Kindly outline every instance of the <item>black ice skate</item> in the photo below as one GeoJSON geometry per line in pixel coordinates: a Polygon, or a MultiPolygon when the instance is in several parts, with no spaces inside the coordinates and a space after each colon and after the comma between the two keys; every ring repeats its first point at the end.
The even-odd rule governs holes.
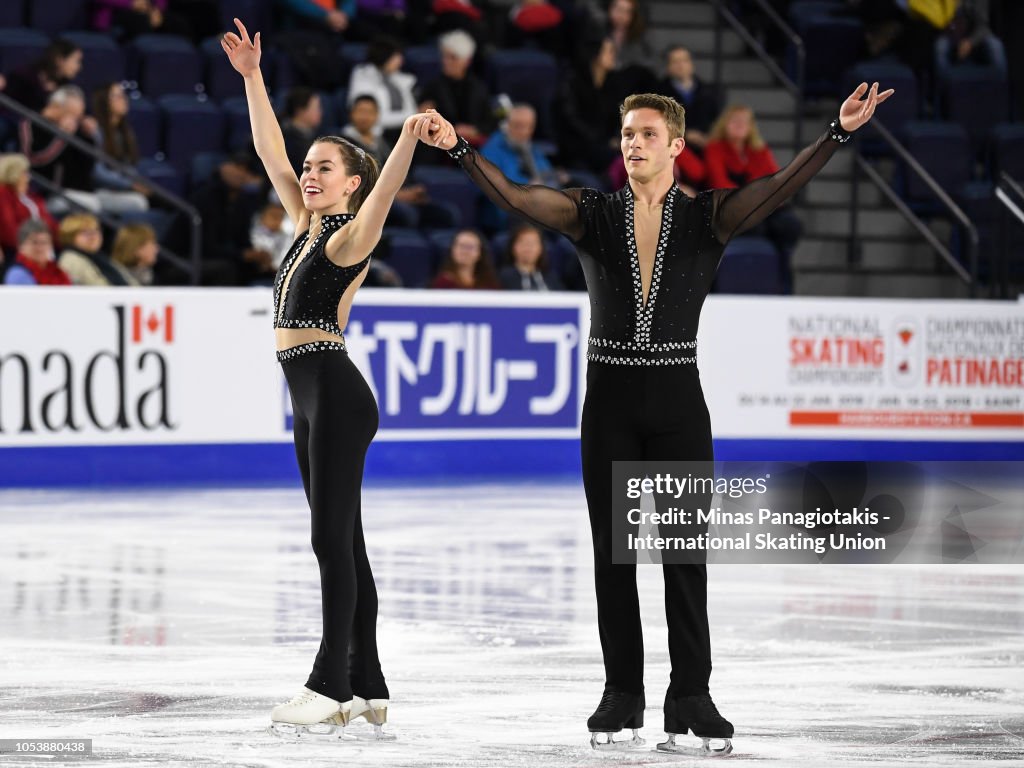
{"type": "Polygon", "coordinates": [[[632,694],[614,690],[606,690],[594,714],[588,719],[587,726],[591,733],[591,746],[595,749],[603,750],[636,748],[646,743],[638,734],[637,730],[643,726],[645,699],[643,694],[632,694]],[[627,741],[615,741],[612,735],[619,732],[624,728],[632,728],[632,738],[627,741]],[[601,742],[598,737],[603,733],[607,739],[601,742]]]}
{"type": "Polygon", "coordinates": [[[704,741],[699,754],[712,757],[724,756],[732,752],[731,739],[734,733],[733,725],[720,715],[709,694],[673,697],[671,693],[666,696],[664,708],[665,730],[668,736],[666,741],[657,745],[657,750],[680,754],[694,754],[696,749],[677,744],[675,740],[677,735],[684,735],[689,731],[704,741]]]}

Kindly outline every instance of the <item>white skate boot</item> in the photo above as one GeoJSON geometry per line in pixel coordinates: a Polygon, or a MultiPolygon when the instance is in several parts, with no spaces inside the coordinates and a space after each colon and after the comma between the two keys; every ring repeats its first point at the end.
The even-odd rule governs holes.
{"type": "MultiPolygon", "coordinates": [[[[368,738],[379,741],[392,741],[396,738],[393,734],[384,731],[383,727],[387,720],[388,699],[364,699],[358,696],[353,696],[350,715],[350,722],[362,716],[369,723],[373,725],[373,736],[368,738]]],[[[362,738],[362,736],[354,734],[358,738],[362,738]]]]}
{"type": "Polygon", "coordinates": [[[294,739],[311,738],[342,741],[354,740],[345,731],[349,721],[352,705],[351,701],[339,702],[304,687],[302,691],[289,701],[272,709],[270,732],[275,735],[294,739]]]}

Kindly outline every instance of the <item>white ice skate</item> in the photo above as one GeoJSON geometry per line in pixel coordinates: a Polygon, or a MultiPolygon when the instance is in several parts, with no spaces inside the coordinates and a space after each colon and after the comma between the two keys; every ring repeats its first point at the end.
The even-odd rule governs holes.
{"type": "Polygon", "coordinates": [[[303,690],[289,701],[274,708],[271,714],[272,723],[269,729],[272,734],[286,738],[340,741],[351,741],[355,739],[346,733],[346,727],[349,722],[352,705],[352,701],[340,702],[303,687],[303,690]]]}
{"type": "MultiPolygon", "coordinates": [[[[384,731],[383,727],[387,721],[388,699],[364,699],[358,696],[353,696],[350,717],[350,722],[362,717],[373,726],[373,735],[365,737],[371,740],[380,741],[392,741],[396,738],[393,734],[384,731]]],[[[364,738],[361,733],[354,731],[351,734],[357,738],[364,738]]]]}

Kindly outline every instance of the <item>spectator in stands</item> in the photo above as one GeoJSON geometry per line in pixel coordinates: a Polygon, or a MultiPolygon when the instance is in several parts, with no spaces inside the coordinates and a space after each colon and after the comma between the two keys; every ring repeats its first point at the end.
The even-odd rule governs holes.
{"type": "Polygon", "coordinates": [[[322,30],[338,35],[349,32],[356,17],[357,9],[356,0],[276,0],[285,15],[286,26],[299,26],[309,29],[322,30]]]}
{"type": "Polygon", "coordinates": [[[936,54],[941,66],[967,64],[990,67],[1005,73],[1008,67],[1002,47],[998,42],[989,25],[989,0],[961,0],[952,22],[936,41],[936,54]]]}
{"type": "Polygon", "coordinates": [[[447,254],[430,286],[432,288],[457,289],[496,289],[500,287],[488,245],[482,235],[474,229],[464,228],[457,232],[453,238],[447,254]]]}
{"type": "Polygon", "coordinates": [[[102,251],[103,238],[99,220],[91,214],[70,214],[60,221],[60,243],[62,250],[58,259],[58,265],[70,278],[73,285],[88,286],[123,286],[128,284],[122,274],[102,251]]]}
{"type": "MultiPolygon", "coordinates": [[[[705,150],[708,188],[736,188],[759,178],[776,173],[779,169],[772,153],[761,136],[752,109],[741,105],[734,105],[727,108],[712,127],[705,150]]],[[[765,236],[772,241],[780,255],[780,262],[784,268],[784,283],[789,286],[790,279],[788,267],[790,257],[802,231],[802,226],[789,204],[779,208],[754,229],[748,230],[748,234],[765,236]]]]}
{"type": "Polygon", "coordinates": [[[547,0],[525,0],[525,2],[518,2],[511,8],[508,26],[506,32],[506,47],[538,47],[557,56],[564,56],[567,51],[567,44],[563,30],[564,14],[557,4],[547,0]]]}
{"type": "MultiPolygon", "coordinates": [[[[342,128],[341,134],[375,158],[382,167],[391,153],[392,147],[383,136],[379,120],[380,112],[375,98],[367,95],[356,97],[350,108],[349,123],[342,128]]],[[[408,179],[396,195],[391,211],[398,219],[405,218],[408,226],[409,215],[406,210],[408,206],[424,206],[430,204],[430,198],[425,186],[417,183],[409,183],[408,179]]],[[[419,221],[418,214],[413,214],[415,221],[412,226],[418,225],[419,221]]]]}
{"type": "Polygon", "coordinates": [[[421,111],[430,108],[436,109],[452,123],[461,136],[476,146],[481,146],[495,127],[491,103],[491,95],[485,83],[469,71],[476,51],[476,43],[466,31],[456,30],[441,36],[438,40],[441,58],[442,73],[422,89],[419,98],[421,111]]]}
{"type": "Polygon", "coordinates": [[[168,0],[92,0],[93,11],[92,24],[94,30],[102,32],[117,31],[122,38],[130,39],[142,34],[152,33],[159,34],[173,34],[193,38],[193,30],[184,18],[168,8],[169,4],[168,0]]]}
{"type": "Polygon", "coordinates": [[[251,245],[250,232],[253,216],[264,207],[267,197],[266,180],[260,160],[244,150],[236,154],[218,166],[217,172],[193,193],[192,201],[200,213],[203,223],[202,229],[203,259],[201,283],[218,285],[244,285],[264,277],[272,260],[272,255],[261,253],[251,245]]]}
{"type": "MultiPolygon", "coordinates": [[[[494,133],[481,150],[481,154],[493,163],[512,181],[522,184],[539,183],[558,187],[563,181],[555,171],[547,157],[543,155],[533,142],[533,138],[536,125],[536,112],[530,104],[515,104],[509,112],[500,132],[494,133]]],[[[508,221],[508,215],[488,201],[482,211],[482,225],[491,230],[505,226],[508,221]]]]}
{"type": "Polygon", "coordinates": [[[24,155],[18,154],[0,155],[0,245],[6,255],[13,255],[17,248],[17,230],[25,221],[34,220],[42,222],[50,230],[53,241],[57,239],[59,232],[57,223],[49,212],[43,199],[30,190],[29,161],[24,155]]]}
{"type": "Polygon", "coordinates": [[[698,152],[702,151],[708,140],[707,134],[713,124],[722,111],[723,106],[719,91],[713,86],[705,83],[696,76],[694,64],[690,51],[682,45],[673,45],[665,51],[665,77],[660,81],[656,92],[673,98],[685,107],[686,130],[685,139],[686,145],[698,152]]]}
{"type": "Polygon", "coordinates": [[[278,202],[269,202],[254,216],[250,232],[250,241],[254,250],[264,253],[269,255],[268,264],[276,271],[293,243],[295,225],[287,219],[285,209],[278,202]]]}
{"type": "Polygon", "coordinates": [[[655,55],[647,37],[645,9],[640,6],[641,0],[607,0],[607,26],[606,33],[615,45],[617,64],[622,69],[637,67],[641,70],[633,75],[641,80],[631,86],[639,92],[651,89],[642,87],[653,79],[653,71],[655,67],[655,55]]]}
{"type": "Polygon", "coordinates": [[[83,55],[81,49],[74,43],[59,37],[49,45],[40,59],[29,67],[17,70],[9,74],[5,94],[36,112],[42,112],[47,105],[51,95],[60,87],[69,83],[77,76],[82,67],[83,55]]]}
{"type": "Polygon", "coordinates": [[[71,280],[55,262],[53,251],[53,242],[48,228],[43,222],[36,220],[27,220],[19,227],[17,235],[17,253],[15,261],[6,271],[4,281],[6,285],[71,285],[71,280]]]}
{"type": "Polygon", "coordinates": [[[115,238],[111,261],[113,265],[120,273],[129,286],[147,286],[153,284],[153,268],[159,255],[159,246],[155,232],[150,226],[140,223],[128,223],[119,228],[115,238]]]}
{"type": "MultiPolygon", "coordinates": [[[[96,127],[92,137],[99,148],[119,162],[134,167],[140,159],[136,135],[127,117],[129,110],[129,99],[120,83],[112,82],[95,90],[93,94],[93,111],[96,127]]],[[[148,195],[149,189],[143,184],[135,181],[103,163],[95,163],[93,178],[96,187],[103,190],[128,192],[133,191],[144,196],[148,195]]]]}
{"type": "MultiPolygon", "coordinates": [[[[53,197],[49,200],[50,209],[59,214],[70,207],[66,199],[93,212],[122,212],[146,210],[149,206],[146,198],[137,192],[97,189],[93,178],[95,161],[91,155],[70,146],[54,133],[43,128],[35,128],[29,120],[22,120],[19,126],[22,151],[37,172],[61,188],[61,195],[53,197]]],[[[85,99],[81,89],[73,85],[65,85],[54,91],[41,115],[62,130],[86,142],[94,142],[98,129],[95,119],[85,117],[85,99]]]]}
{"type": "Polygon", "coordinates": [[[562,289],[561,283],[555,275],[549,271],[545,246],[541,232],[536,226],[526,223],[521,223],[512,228],[509,235],[507,250],[507,265],[501,269],[499,278],[502,288],[507,290],[540,291],[558,290],[562,289]]]}
{"type": "Polygon", "coordinates": [[[460,29],[469,33],[479,46],[485,43],[487,39],[486,28],[484,24],[482,10],[471,0],[433,0],[431,8],[434,18],[433,34],[437,36],[456,29],[460,29]]]}
{"type": "Polygon", "coordinates": [[[415,79],[413,75],[400,71],[403,61],[401,44],[392,37],[376,37],[368,46],[366,63],[356,66],[352,72],[349,85],[349,101],[350,105],[359,95],[372,95],[380,108],[380,123],[390,142],[399,133],[407,117],[416,112],[417,105],[414,95],[415,79]]]}
{"type": "Polygon", "coordinates": [[[296,86],[289,90],[285,100],[284,119],[281,126],[287,155],[297,176],[301,175],[301,169],[308,147],[319,134],[323,118],[321,98],[313,89],[303,86],[296,86]]]}
{"type": "Polygon", "coordinates": [[[408,9],[406,0],[357,0],[360,19],[360,23],[369,35],[386,35],[399,39],[407,39],[412,35],[416,35],[416,31],[408,22],[408,9]]]}
{"type": "Polygon", "coordinates": [[[332,90],[344,84],[341,79],[349,70],[339,52],[339,42],[342,37],[346,39],[359,36],[355,30],[357,20],[355,0],[275,0],[280,13],[274,21],[282,30],[275,36],[278,52],[286,55],[294,72],[296,82],[317,90],[332,90]]]}
{"type": "Polygon", "coordinates": [[[576,65],[561,83],[557,100],[559,154],[566,166],[585,168],[591,173],[604,174],[612,161],[619,157],[619,105],[628,93],[625,82],[616,68],[614,43],[608,38],[598,41],[590,41],[585,47],[576,65]]]}

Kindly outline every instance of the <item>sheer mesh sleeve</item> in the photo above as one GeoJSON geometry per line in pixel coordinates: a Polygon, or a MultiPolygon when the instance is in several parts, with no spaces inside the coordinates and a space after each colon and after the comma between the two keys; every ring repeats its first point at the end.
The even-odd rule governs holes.
{"type": "Polygon", "coordinates": [[[555,230],[577,242],[583,235],[584,229],[580,206],[585,189],[558,190],[541,185],[525,185],[512,182],[492,163],[475,151],[461,136],[458,143],[449,153],[491,201],[507,213],[524,218],[540,226],[555,230]]]}
{"type": "Polygon", "coordinates": [[[715,237],[722,243],[762,222],[780,205],[789,199],[815,175],[841,145],[838,141],[830,139],[831,127],[811,145],[805,148],[785,167],[774,174],[753,181],[737,189],[718,189],[713,191],[713,209],[711,221],[715,237]]]}

